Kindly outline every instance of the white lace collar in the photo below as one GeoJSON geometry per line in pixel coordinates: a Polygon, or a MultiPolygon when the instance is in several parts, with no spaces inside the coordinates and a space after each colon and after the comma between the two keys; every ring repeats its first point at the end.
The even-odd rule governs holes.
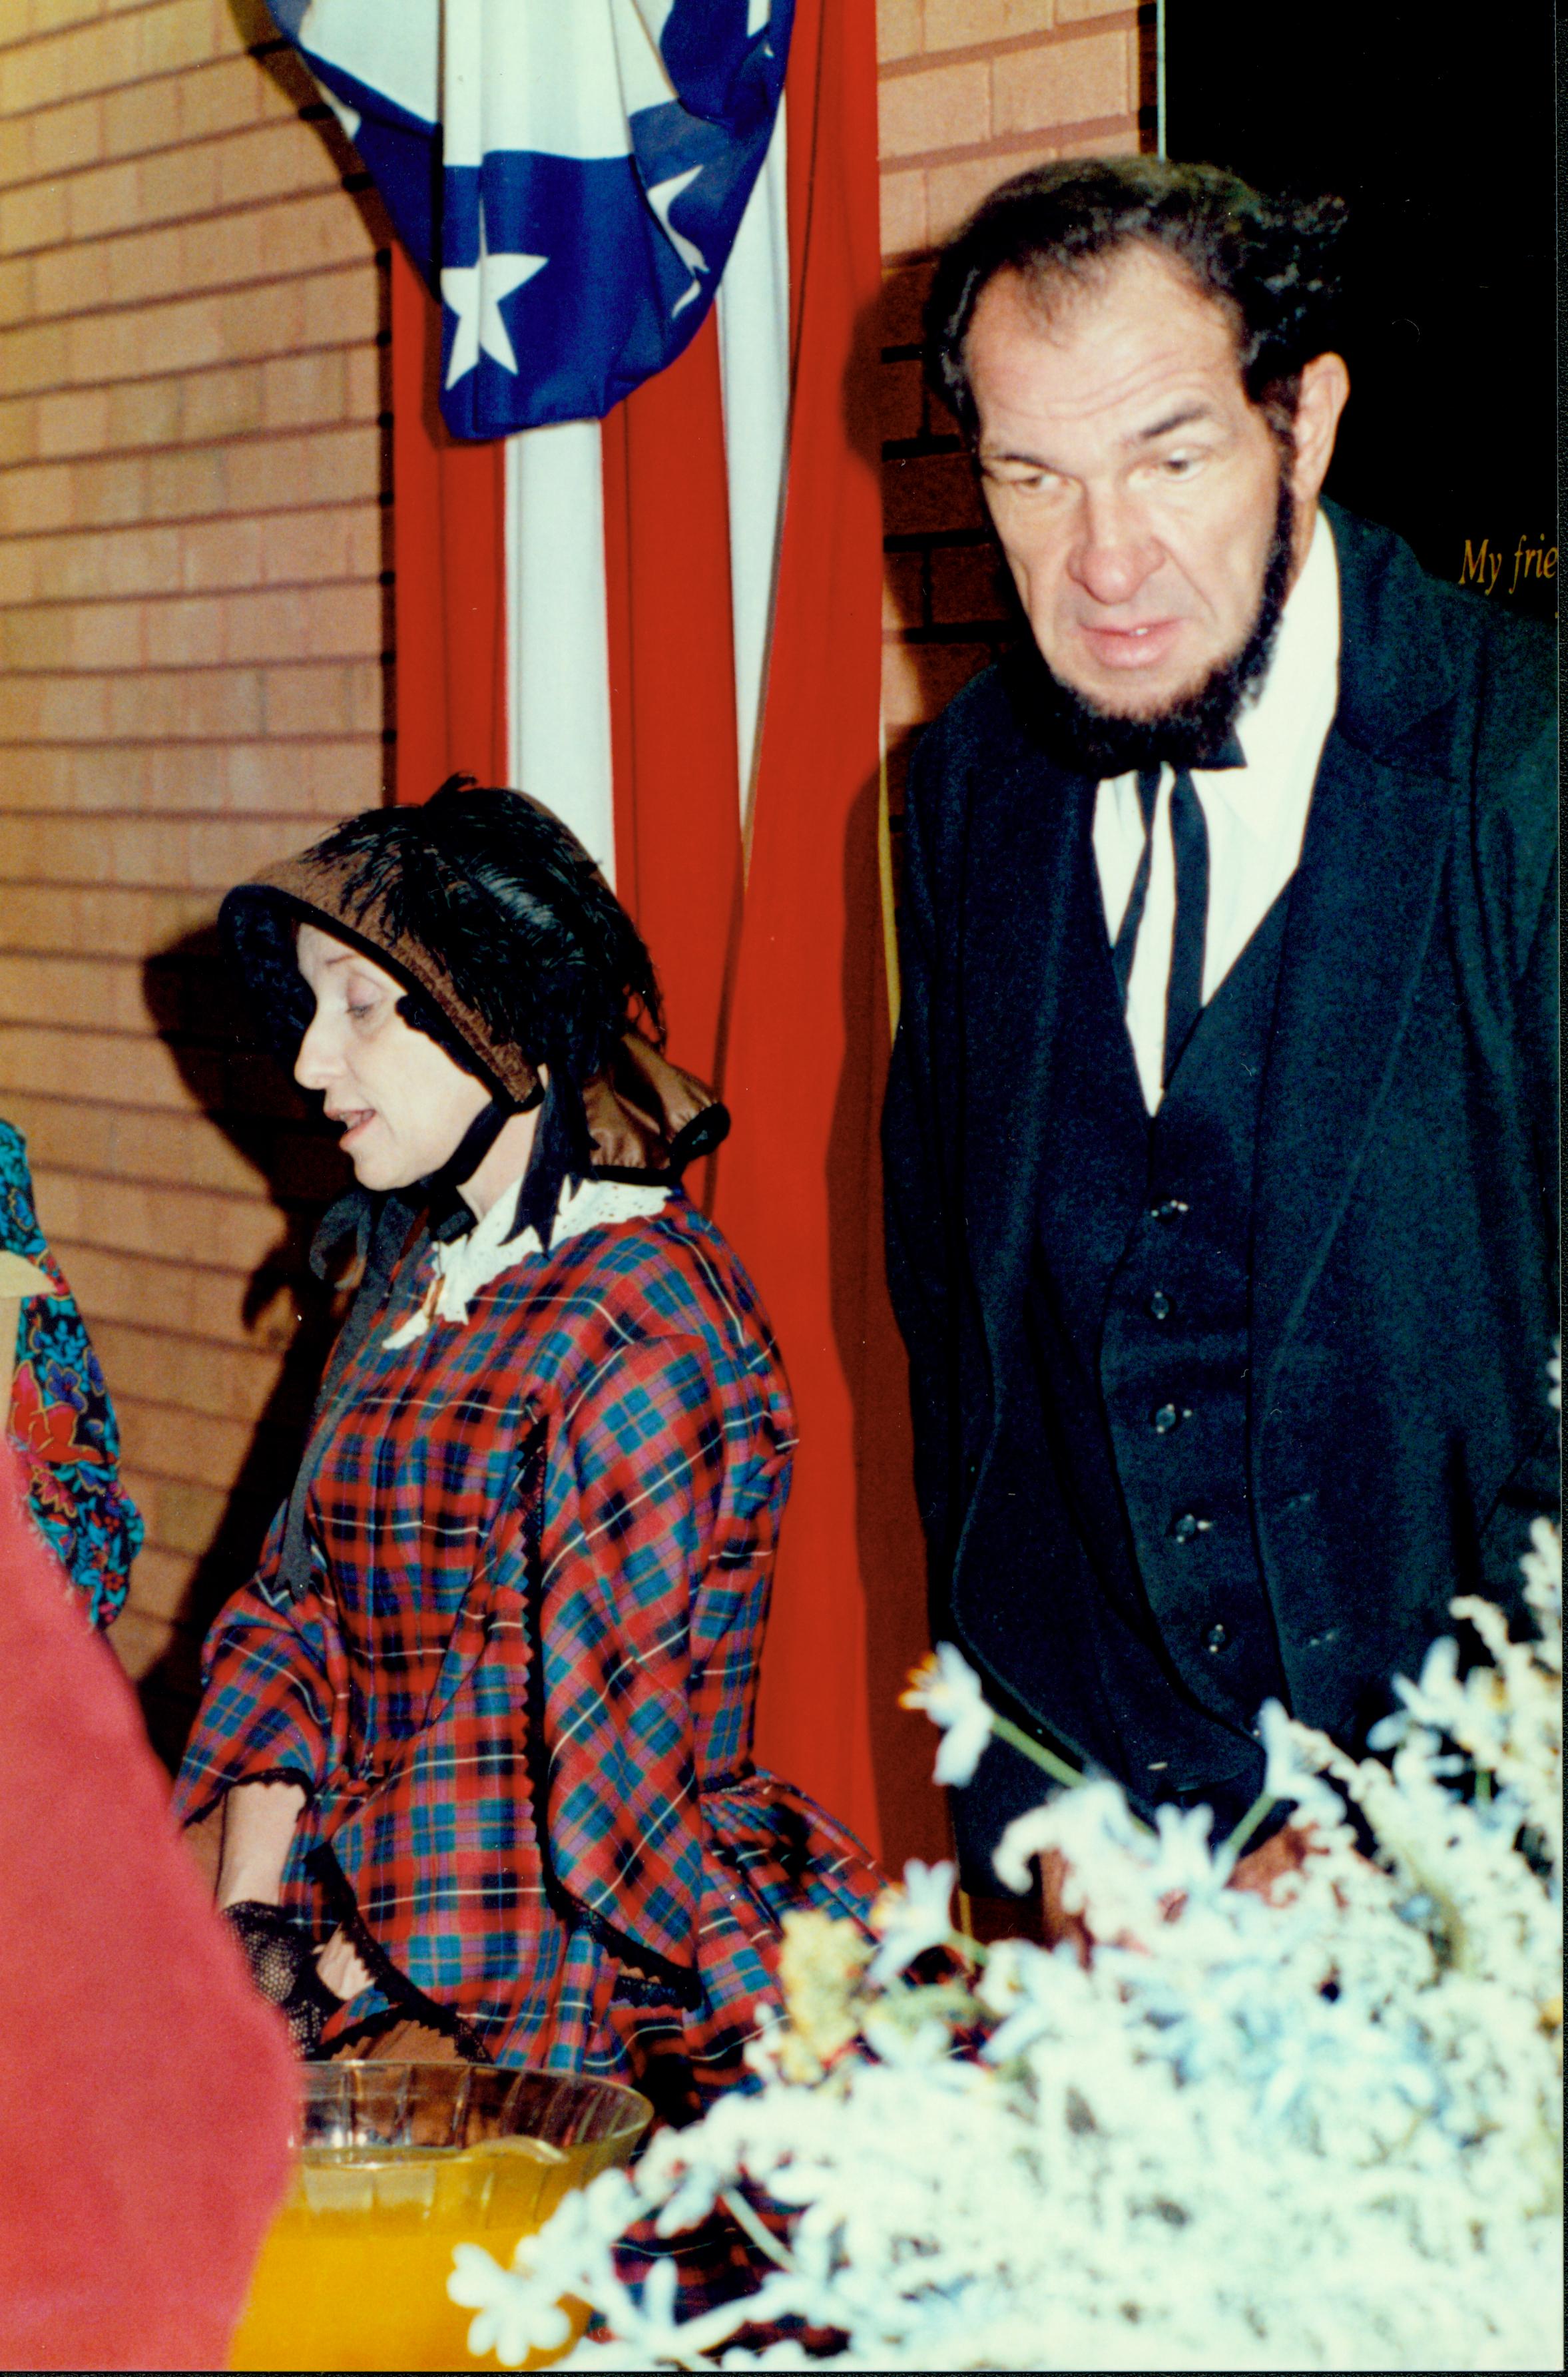
{"type": "MultiPolygon", "coordinates": [[[[539,1236],[533,1224],[508,1239],[522,1185],[521,1178],[501,1195],[464,1237],[435,1247],[435,1272],[421,1306],[384,1341],[389,1351],[410,1344],[426,1332],[434,1318],[460,1324],[468,1320],[470,1303],[480,1289],[503,1272],[545,1253],[539,1236]]],[[[667,1199],[668,1188],[590,1178],[564,1185],[552,1236],[552,1251],[563,1242],[592,1228],[613,1225],[659,1212],[667,1199]]]]}

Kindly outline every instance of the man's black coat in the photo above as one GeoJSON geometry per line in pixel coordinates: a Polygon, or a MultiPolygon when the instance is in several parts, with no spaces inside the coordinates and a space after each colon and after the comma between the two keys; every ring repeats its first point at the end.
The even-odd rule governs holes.
{"type": "MultiPolygon", "coordinates": [[[[1248,1489],[1294,1713],[1352,1745],[1389,1702],[1392,1676],[1415,1674],[1456,1592],[1478,1587],[1513,1606],[1530,1517],[1555,1500],[1557,1428],[1546,1388],[1556,1316],[1556,789],[1549,640],[1538,629],[1426,576],[1402,542],[1330,508],[1341,579],[1340,699],[1320,767],[1294,890],[1259,1127],[1252,1222],[1248,1489]]],[[[1055,766],[1032,737],[1005,663],[969,686],[922,739],[911,776],[902,925],[903,1001],[884,1123],[891,1284],[911,1358],[918,1492],[929,1546],[934,1632],[964,1649],[1001,1706],[1069,1753],[1117,1772],[1122,1718],[1159,1698],[1179,1754],[1191,1718],[1146,1625],[1111,1607],[1089,1566],[1055,1467],[1023,1319],[1036,1235],[1038,1149],[1071,1007],[1062,978],[1071,873],[1092,814],[1095,785],[1055,766]]],[[[958,1805],[960,1843],[975,1887],[1000,1822],[1038,1796],[1030,1772],[994,1744],[958,1805]]]]}

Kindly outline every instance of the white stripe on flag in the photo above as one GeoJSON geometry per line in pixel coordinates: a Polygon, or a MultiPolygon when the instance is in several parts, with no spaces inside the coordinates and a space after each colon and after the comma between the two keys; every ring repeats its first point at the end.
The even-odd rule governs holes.
{"type": "Polygon", "coordinates": [[[506,439],[506,552],[510,781],[552,809],[581,841],[613,886],[616,876],[601,435],[597,420],[545,424],[506,439]]]}
{"type": "Polygon", "coordinates": [[[787,455],[789,402],[789,266],[784,102],[781,99],[767,157],[752,191],[717,294],[718,328],[726,451],[741,825],[747,829],[765,692],[787,455]]]}

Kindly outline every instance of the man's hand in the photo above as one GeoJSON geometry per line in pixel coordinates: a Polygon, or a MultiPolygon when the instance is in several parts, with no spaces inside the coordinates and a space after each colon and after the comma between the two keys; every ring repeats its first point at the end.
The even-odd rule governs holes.
{"type": "MultiPolygon", "coordinates": [[[[1256,1848],[1244,1853],[1238,1860],[1227,1887],[1255,1893],[1272,1905],[1276,1885],[1287,1876],[1300,1869],[1313,1851],[1312,1826],[1287,1823],[1256,1848]]],[[[1071,1941],[1083,1968],[1091,1964],[1095,1939],[1082,1913],[1067,1911],[1062,1902],[1064,1885],[1071,1869],[1061,1852],[1052,1847],[1038,1860],[1042,1887],[1035,1917],[1042,1944],[1053,1948],[1063,1941],[1071,1941]]],[[[1178,1913],[1180,1901],[1173,1901],[1168,1913],[1178,1913]]],[[[1119,1945],[1140,1944],[1123,1940],[1119,1945]]]]}
{"type": "Polygon", "coordinates": [[[1287,1823],[1254,1849],[1246,1851],[1238,1860],[1227,1887],[1251,1892],[1272,1904],[1275,1886],[1288,1874],[1300,1870],[1312,1850],[1312,1826],[1287,1823]]]}

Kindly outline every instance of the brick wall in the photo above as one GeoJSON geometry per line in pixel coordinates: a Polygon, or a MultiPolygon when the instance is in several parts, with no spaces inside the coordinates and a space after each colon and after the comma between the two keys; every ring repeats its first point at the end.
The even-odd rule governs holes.
{"type": "Polygon", "coordinates": [[[973,475],[951,417],[924,392],[919,360],[920,319],[935,250],[990,188],[1031,164],[1079,154],[1131,152],[1153,145],[1153,12],[1106,0],[878,0],[882,245],[886,268],[881,411],[884,443],[885,593],[883,702],[895,809],[912,735],[996,654],[1003,632],[1004,606],[973,475]]]}
{"type": "Polygon", "coordinates": [[[166,1743],[178,1735],[202,1619],[243,1578],[315,1356],[294,1290],[303,1216],[332,1182],[264,1067],[234,1058],[210,936],[219,892],[329,819],[380,797],[384,773],[382,318],[385,285],[373,209],[342,169],[255,0],[3,0],[0,31],[0,1110],[28,1136],[42,1223],[85,1310],[124,1427],[126,1477],[149,1523],[128,1608],[112,1636],[166,1743]]]}

